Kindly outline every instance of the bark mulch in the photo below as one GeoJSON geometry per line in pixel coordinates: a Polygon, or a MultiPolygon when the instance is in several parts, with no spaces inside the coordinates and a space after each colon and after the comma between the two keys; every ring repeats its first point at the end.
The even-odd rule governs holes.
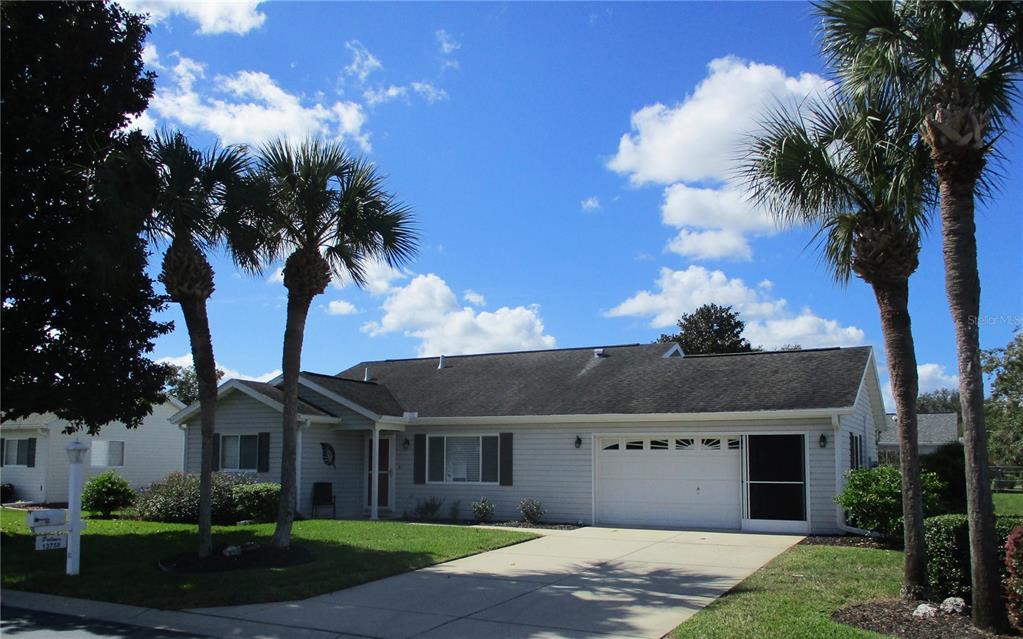
{"type": "Polygon", "coordinates": [[[997,634],[985,632],[973,627],[968,615],[945,614],[939,611],[935,617],[930,619],[915,619],[912,614],[920,602],[908,602],[900,600],[882,600],[842,608],[833,613],[832,617],[836,622],[886,635],[909,639],[1007,639],[1019,635],[997,634]]]}
{"type": "Polygon", "coordinates": [[[208,558],[200,559],[196,553],[187,553],[170,556],[157,562],[160,569],[165,572],[182,573],[211,573],[251,568],[279,568],[309,563],[315,560],[315,556],[306,548],[300,545],[293,545],[289,548],[278,548],[271,545],[242,544],[242,553],[237,556],[225,557],[222,553],[223,547],[219,548],[208,558]]]}
{"type": "Polygon", "coordinates": [[[556,530],[575,530],[581,528],[582,526],[572,524],[554,523],[536,523],[536,524],[520,521],[506,521],[504,522],[493,522],[486,525],[491,526],[517,528],[526,528],[556,530]]]}
{"type": "Polygon", "coordinates": [[[890,541],[884,539],[854,535],[815,535],[806,537],[798,543],[804,545],[816,545],[839,546],[892,550],[901,550],[901,544],[896,540],[890,541]]]}

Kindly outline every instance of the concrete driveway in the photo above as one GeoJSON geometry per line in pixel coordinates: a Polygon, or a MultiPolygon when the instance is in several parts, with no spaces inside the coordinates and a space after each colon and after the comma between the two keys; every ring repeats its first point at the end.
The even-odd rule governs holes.
{"type": "Polygon", "coordinates": [[[261,622],[311,631],[317,630],[353,636],[387,638],[476,638],[480,637],[533,638],[608,636],[659,638],[796,542],[799,536],[587,527],[572,531],[547,531],[542,538],[301,601],[201,609],[194,612],[223,618],[261,622]]]}

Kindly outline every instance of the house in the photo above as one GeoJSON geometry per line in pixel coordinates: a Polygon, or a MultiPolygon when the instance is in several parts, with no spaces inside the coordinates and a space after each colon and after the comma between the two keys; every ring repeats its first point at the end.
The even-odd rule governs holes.
{"type": "MultiPolygon", "coordinates": [[[[938,413],[934,414],[917,414],[918,438],[918,450],[921,455],[932,453],[945,444],[959,441],[958,418],[957,413],[938,413]]],[[[879,433],[878,440],[878,449],[882,455],[888,455],[897,458],[899,451],[899,445],[895,414],[885,414],[884,430],[879,433]]]]}
{"type": "Polygon", "coordinates": [[[63,432],[68,422],[51,414],[34,414],[24,419],[4,421],[0,426],[0,482],[13,484],[17,500],[41,503],[60,503],[68,500],[68,462],[65,447],[76,438],[90,446],[83,464],[86,478],[112,469],[130,482],[134,488],[141,488],[183,468],[184,432],[169,419],[183,408],[183,404],[172,398],[162,404],[156,405],[138,428],[129,429],[119,422],[113,422],[102,427],[98,435],[91,436],[83,432],[70,435],[63,432]]]}
{"type": "MultiPolygon", "coordinates": [[[[550,521],[634,525],[828,533],[840,532],[845,522],[832,498],[842,489],[846,470],[876,461],[876,432],[884,422],[884,410],[871,347],[712,355],[685,355],[677,345],[632,345],[363,362],[336,375],[302,373],[299,380],[298,509],[305,516],[330,516],[332,509],[313,509],[313,484],[329,484],[338,517],[402,516],[427,499],[444,499],[441,513],[470,517],[470,504],[484,495],[495,504],[498,518],[518,518],[517,503],[526,497],[541,500],[550,521]]],[[[219,387],[216,458],[220,471],[254,473],[265,481],[280,479],[282,397],[278,379],[266,384],[232,379],[219,387]]],[[[198,472],[200,451],[199,408],[195,403],[172,418],[186,427],[186,470],[198,472]]]]}

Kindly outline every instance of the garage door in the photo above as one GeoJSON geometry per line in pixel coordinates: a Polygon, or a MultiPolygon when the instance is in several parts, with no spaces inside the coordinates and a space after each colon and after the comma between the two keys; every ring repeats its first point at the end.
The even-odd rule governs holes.
{"type": "Polygon", "coordinates": [[[679,435],[668,437],[597,437],[596,518],[600,525],[643,525],[683,527],[736,529],[740,527],[740,469],[741,439],[737,437],[679,435]]]}

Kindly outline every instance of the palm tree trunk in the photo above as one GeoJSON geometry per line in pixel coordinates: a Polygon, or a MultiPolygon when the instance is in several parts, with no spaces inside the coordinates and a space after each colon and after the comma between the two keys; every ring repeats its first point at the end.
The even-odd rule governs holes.
{"type": "Polygon", "coordinates": [[[872,284],[879,310],[893,396],[895,401],[900,453],[900,466],[902,478],[902,504],[904,528],[904,570],[901,594],[904,599],[913,600],[925,599],[928,591],[926,553],[924,536],[922,488],[920,474],[916,404],[918,389],[918,373],[908,305],[908,278],[872,284]]]}
{"type": "Polygon", "coordinates": [[[997,540],[988,466],[987,439],[983,408],[984,401],[979,339],[979,316],[980,288],[974,218],[974,194],[978,169],[951,161],[946,163],[937,162],[940,188],[943,247],[946,281],[946,291],[955,328],[966,462],[967,504],[971,560],[972,616],[974,625],[981,629],[999,632],[1008,628],[1005,605],[1002,597],[997,552],[997,540]]]}
{"type": "Polygon", "coordinates": [[[198,518],[199,557],[208,557],[212,552],[212,509],[211,500],[213,457],[213,441],[215,429],[217,394],[217,376],[205,299],[181,301],[180,303],[190,338],[194,369],[196,374],[201,414],[201,449],[200,488],[198,518]]]}
{"type": "Polygon", "coordinates": [[[272,542],[275,547],[286,548],[290,546],[292,527],[297,500],[296,445],[298,422],[298,380],[301,367],[301,356],[306,320],[312,297],[301,294],[293,294],[289,289],[286,326],[283,348],[283,359],[282,363],[283,377],[282,457],[281,462],[281,491],[276,526],[272,542]]]}

